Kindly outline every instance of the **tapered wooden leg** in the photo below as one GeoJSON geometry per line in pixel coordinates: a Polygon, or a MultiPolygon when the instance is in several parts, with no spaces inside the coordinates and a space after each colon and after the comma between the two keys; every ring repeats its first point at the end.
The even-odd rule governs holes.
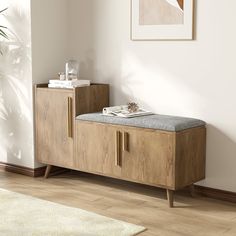
{"type": "Polygon", "coordinates": [[[174,207],[173,206],[173,197],[174,191],[172,190],[167,189],[167,198],[169,205],[170,208],[174,207]]]}
{"type": "Polygon", "coordinates": [[[45,173],[44,178],[48,178],[52,167],[51,165],[47,165],[45,173]]]}
{"type": "Polygon", "coordinates": [[[191,184],[189,187],[190,194],[193,198],[194,197],[196,196],[195,191],[194,184],[191,184]]]}

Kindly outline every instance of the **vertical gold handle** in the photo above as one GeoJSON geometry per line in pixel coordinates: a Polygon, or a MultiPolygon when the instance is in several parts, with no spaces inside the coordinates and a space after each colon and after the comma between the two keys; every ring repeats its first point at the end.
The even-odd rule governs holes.
{"type": "Polygon", "coordinates": [[[115,136],[115,164],[116,166],[120,166],[120,131],[116,131],[115,136]]]}
{"type": "Polygon", "coordinates": [[[68,116],[68,122],[67,120],[68,124],[68,137],[72,137],[71,138],[73,137],[72,130],[72,98],[70,97],[68,97],[67,106],[68,104],[68,114],[67,112],[68,116]]]}
{"type": "Polygon", "coordinates": [[[127,132],[123,132],[123,146],[122,144],[123,148],[123,151],[129,151],[128,143],[128,139],[129,135],[127,132]]]}

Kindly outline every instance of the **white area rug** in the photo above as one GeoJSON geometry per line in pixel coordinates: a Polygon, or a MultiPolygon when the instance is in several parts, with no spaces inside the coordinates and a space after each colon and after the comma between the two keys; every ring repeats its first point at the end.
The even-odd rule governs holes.
{"type": "Polygon", "coordinates": [[[81,236],[129,236],[136,235],[146,229],[144,227],[116,220],[83,210],[65,206],[51,202],[42,200],[21,194],[12,192],[6,190],[0,189],[0,235],[13,236],[81,236]]]}

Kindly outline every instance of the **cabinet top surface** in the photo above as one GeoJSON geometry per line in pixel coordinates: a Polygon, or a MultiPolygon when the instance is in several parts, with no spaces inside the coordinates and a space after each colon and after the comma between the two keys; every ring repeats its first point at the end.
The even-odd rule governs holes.
{"type": "Polygon", "coordinates": [[[47,83],[43,83],[45,84],[36,84],[35,87],[36,90],[55,91],[53,92],[73,92],[84,88],[88,88],[103,87],[107,87],[108,89],[109,85],[109,84],[93,83],[92,82],[90,86],[75,87],[73,88],[49,88],[47,83]]]}

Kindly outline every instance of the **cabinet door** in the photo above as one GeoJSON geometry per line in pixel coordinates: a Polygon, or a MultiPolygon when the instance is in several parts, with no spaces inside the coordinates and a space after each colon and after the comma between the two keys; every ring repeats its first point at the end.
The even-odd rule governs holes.
{"type": "Polygon", "coordinates": [[[72,120],[73,114],[72,104],[73,94],[72,90],[63,90],[43,88],[38,88],[36,91],[36,95],[35,99],[36,105],[36,144],[37,148],[36,152],[38,161],[45,164],[50,164],[58,166],[69,167],[73,167],[73,118],[72,120]]]}
{"type": "Polygon", "coordinates": [[[76,121],[76,136],[75,163],[75,168],[84,171],[88,171],[88,172],[119,177],[121,172],[120,162],[121,160],[121,148],[119,144],[121,143],[121,137],[120,133],[117,128],[109,125],[95,123],[83,121],[76,121]]]}
{"type": "Polygon", "coordinates": [[[138,128],[123,128],[123,146],[122,173],[122,177],[126,179],[130,179],[136,181],[152,185],[174,187],[174,154],[173,150],[174,144],[174,135],[170,133],[153,130],[144,129],[138,128]]]}

